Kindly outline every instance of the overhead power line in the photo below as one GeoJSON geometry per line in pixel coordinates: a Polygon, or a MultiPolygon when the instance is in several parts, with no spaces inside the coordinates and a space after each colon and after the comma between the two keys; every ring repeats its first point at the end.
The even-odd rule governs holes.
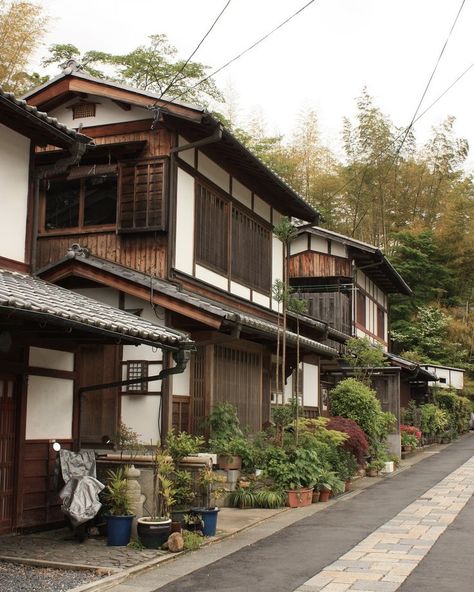
{"type": "Polygon", "coordinates": [[[228,0],[224,7],[217,16],[208,30],[196,47],[190,55],[185,62],[166,87],[161,93],[159,99],[156,100],[155,103],[165,95],[172,87],[178,78],[183,72],[193,57],[197,52],[205,40],[214,28],[217,23],[228,7],[232,0],[228,0]]]}
{"type": "Polygon", "coordinates": [[[251,45],[234,57],[217,69],[202,79],[185,91],[172,98],[170,101],[167,101],[168,104],[171,104],[190,91],[193,90],[208,80],[216,75],[259,45],[274,33],[280,29],[301,13],[317,0],[311,0],[304,5],[278,25],[251,45]]]}

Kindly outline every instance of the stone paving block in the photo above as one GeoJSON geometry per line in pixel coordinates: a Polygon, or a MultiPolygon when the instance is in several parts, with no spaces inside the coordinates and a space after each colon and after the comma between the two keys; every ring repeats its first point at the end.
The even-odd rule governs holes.
{"type": "Polygon", "coordinates": [[[329,583],[334,579],[334,575],[330,575],[324,570],[323,570],[305,582],[305,585],[315,586],[319,586],[323,587],[329,583]]]}
{"type": "Polygon", "coordinates": [[[375,548],[378,549],[382,550],[395,551],[407,552],[411,549],[413,545],[403,544],[398,544],[381,542],[377,544],[375,548]]]}
{"type": "Polygon", "coordinates": [[[341,559],[346,560],[355,561],[360,559],[365,556],[365,552],[361,551],[358,551],[352,550],[341,556],[341,559]]]}
{"type": "Polygon", "coordinates": [[[356,582],[351,586],[350,590],[356,590],[360,591],[362,590],[370,592],[395,592],[398,588],[400,584],[386,581],[385,582],[379,581],[381,582],[372,582],[369,584],[366,582],[356,582]]]}
{"type": "Polygon", "coordinates": [[[350,583],[331,583],[329,584],[323,588],[321,588],[321,592],[345,592],[350,589],[351,585],[350,583]]]}

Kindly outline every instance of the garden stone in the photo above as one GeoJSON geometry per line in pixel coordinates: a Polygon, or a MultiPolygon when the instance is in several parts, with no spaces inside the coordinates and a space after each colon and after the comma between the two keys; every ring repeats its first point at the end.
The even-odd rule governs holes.
{"type": "Polygon", "coordinates": [[[175,532],[170,535],[167,542],[168,550],[173,553],[181,552],[184,548],[184,541],[183,537],[181,533],[175,532]]]}

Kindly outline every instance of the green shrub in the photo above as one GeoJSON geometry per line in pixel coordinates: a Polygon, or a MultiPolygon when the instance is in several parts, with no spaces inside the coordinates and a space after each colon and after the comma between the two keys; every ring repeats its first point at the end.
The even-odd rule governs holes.
{"type": "Polygon", "coordinates": [[[178,465],[184,457],[197,453],[204,444],[204,438],[201,436],[194,436],[184,431],[177,433],[173,430],[171,430],[166,439],[166,447],[175,464],[178,465]]]}
{"type": "Polygon", "coordinates": [[[449,417],[447,413],[432,403],[422,405],[419,409],[420,417],[419,426],[424,436],[433,437],[441,434],[448,428],[449,422],[449,417]]]}
{"type": "Polygon", "coordinates": [[[454,433],[461,433],[469,429],[470,411],[470,402],[466,398],[458,396],[455,392],[447,389],[435,389],[433,396],[434,401],[437,406],[448,413],[449,417],[449,426],[448,431],[454,433]]]}
{"type": "Polygon", "coordinates": [[[345,417],[353,420],[360,426],[367,436],[371,445],[380,441],[380,436],[385,432],[387,425],[387,418],[383,413],[375,392],[364,384],[351,377],[340,382],[330,393],[330,402],[332,415],[345,417]]]}
{"type": "Polygon", "coordinates": [[[203,541],[203,537],[196,532],[189,531],[183,529],[182,534],[184,542],[184,550],[197,550],[201,545],[203,541]]]}

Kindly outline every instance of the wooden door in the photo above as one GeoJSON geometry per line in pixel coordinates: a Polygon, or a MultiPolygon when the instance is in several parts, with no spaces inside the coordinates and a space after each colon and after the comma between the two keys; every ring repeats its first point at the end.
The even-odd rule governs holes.
{"type": "Polygon", "coordinates": [[[16,425],[16,401],[14,385],[14,378],[0,374],[0,533],[11,531],[13,526],[14,500],[15,463],[16,425]]]}

